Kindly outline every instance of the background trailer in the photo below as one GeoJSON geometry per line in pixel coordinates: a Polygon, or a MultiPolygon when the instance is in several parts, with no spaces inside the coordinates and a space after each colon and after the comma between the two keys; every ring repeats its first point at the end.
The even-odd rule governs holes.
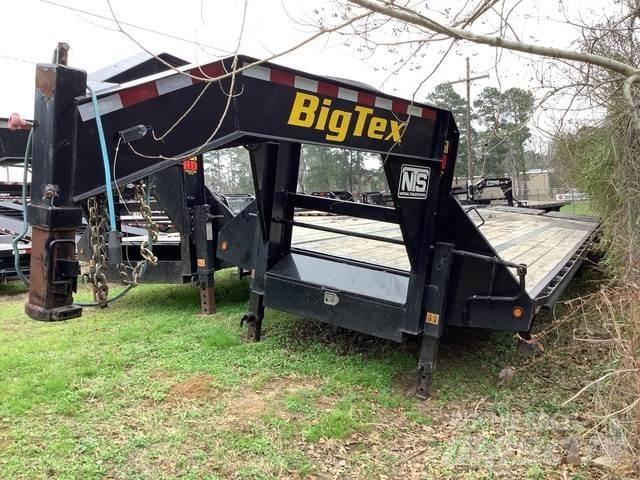
{"type": "MultiPolygon", "coordinates": [[[[450,195],[459,133],[451,112],[392,97],[356,84],[316,76],[239,55],[203,66],[184,66],[100,91],[94,98],[87,92],[86,73],[60,65],[37,66],[33,167],[33,194],[28,216],[32,225],[31,283],[26,311],[33,319],[56,320],[79,317],[82,308],[72,303],[78,274],[74,234],[81,221],[83,208],[92,208],[114,189],[135,182],[143,190],[148,178],[206,151],[244,145],[249,150],[256,198],[254,211],[244,211],[221,225],[207,195],[196,196],[192,205],[198,272],[211,278],[218,262],[251,267],[251,296],[246,320],[250,339],[259,340],[265,307],[283,310],[398,342],[409,336],[422,336],[417,396],[428,396],[439,340],[446,324],[528,332],[539,309],[554,302],[581,262],[597,224],[537,211],[467,211],[450,195]],[[296,192],[301,146],[304,142],[379,153],[395,208],[311,196],[296,192]],[[314,222],[294,216],[297,208],[321,211],[340,216],[314,222]],[[537,264],[535,279],[529,284],[529,265],[537,264]]],[[[107,234],[111,264],[121,263],[120,237],[113,227],[107,234]]],[[[200,175],[195,188],[204,189],[200,175]]],[[[101,232],[93,242],[105,242],[101,232]]]]}

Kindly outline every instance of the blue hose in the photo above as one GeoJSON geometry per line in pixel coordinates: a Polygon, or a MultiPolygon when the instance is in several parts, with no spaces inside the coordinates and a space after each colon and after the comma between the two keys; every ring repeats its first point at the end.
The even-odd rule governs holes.
{"type": "Polygon", "coordinates": [[[22,228],[19,234],[12,239],[12,245],[14,257],[14,266],[17,274],[22,281],[29,287],[29,281],[23,273],[20,264],[20,253],[18,245],[20,241],[22,241],[28,230],[28,222],[27,187],[28,173],[29,155],[31,151],[33,130],[31,129],[28,136],[24,157],[23,175],[22,194],[23,216],[23,221],[22,228]]]}
{"type": "Polygon", "coordinates": [[[111,177],[110,166],[104,133],[101,118],[98,101],[95,92],[91,87],[87,85],[87,89],[90,91],[95,112],[95,116],[99,139],[105,177],[105,186],[107,197],[108,208],[109,214],[110,228],[112,231],[116,231],[115,211],[113,193],[111,187],[112,182],[111,177]]]}

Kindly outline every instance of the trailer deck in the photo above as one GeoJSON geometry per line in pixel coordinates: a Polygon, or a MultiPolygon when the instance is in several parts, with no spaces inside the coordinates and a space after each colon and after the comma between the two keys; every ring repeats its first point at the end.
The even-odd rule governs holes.
{"type": "MultiPolygon", "coordinates": [[[[542,210],[500,207],[468,208],[466,213],[501,259],[509,262],[527,265],[526,292],[533,298],[540,297],[569,261],[588,242],[598,226],[597,220],[589,217],[578,217],[556,213],[547,214],[542,210]]],[[[292,248],[380,266],[390,270],[409,273],[410,265],[404,244],[394,244],[366,238],[355,238],[346,234],[294,226],[292,236],[292,248]]],[[[306,211],[295,216],[297,222],[317,227],[348,231],[402,242],[402,235],[398,225],[384,222],[341,215],[332,215],[321,212],[306,211]]],[[[160,234],[157,245],[179,245],[181,240],[179,232],[160,234]]],[[[138,244],[146,238],[146,233],[138,235],[128,235],[123,238],[123,244],[138,244]]],[[[324,278],[324,282],[331,283],[331,279],[324,278]]],[[[358,288],[355,282],[352,288],[358,288]]],[[[332,287],[339,288],[337,283],[332,287]]],[[[305,266],[297,265],[299,269],[305,266]]]]}
{"type": "MultiPolygon", "coordinates": [[[[598,222],[588,217],[580,219],[567,215],[545,215],[543,211],[518,208],[489,207],[466,212],[501,259],[511,262],[527,265],[526,291],[533,298],[538,297],[563,268],[567,262],[589,239],[598,226],[598,222]]],[[[378,265],[401,271],[409,271],[410,265],[404,245],[387,243],[376,240],[360,238],[356,239],[347,235],[293,226],[292,247],[309,251],[378,265]]],[[[389,239],[402,240],[400,228],[396,225],[377,221],[345,216],[306,216],[297,218],[308,224],[379,236],[389,239]]]]}

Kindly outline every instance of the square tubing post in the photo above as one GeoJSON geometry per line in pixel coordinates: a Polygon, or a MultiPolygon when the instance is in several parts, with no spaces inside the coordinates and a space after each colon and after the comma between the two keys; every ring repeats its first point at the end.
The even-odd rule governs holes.
{"type": "Polygon", "coordinates": [[[256,196],[257,216],[254,246],[254,266],[251,273],[249,311],[241,320],[241,326],[245,321],[248,327],[246,340],[256,342],[261,339],[261,327],[264,314],[264,294],[265,278],[269,245],[268,241],[271,225],[274,188],[278,151],[278,144],[263,143],[250,150],[250,159],[255,192],[256,196]]]}
{"type": "Polygon", "coordinates": [[[289,221],[293,220],[294,208],[288,201],[288,192],[296,190],[298,175],[301,144],[286,142],[281,142],[277,145],[265,143],[251,152],[251,163],[256,195],[257,210],[256,235],[249,307],[249,312],[242,319],[248,323],[248,332],[247,337],[249,341],[259,341],[261,337],[261,329],[264,312],[265,281],[267,269],[290,252],[292,225],[288,222],[272,222],[273,218],[283,219],[289,221]]]}
{"type": "Polygon", "coordinates": [[[215,251],[211,246],[214,239],[213,226],[212,222],[215,220],[211,214],[209,205],[206,204],[193,207],[194,217],[194,233],[196,248],[198,282],[200,291],[201,311],[204,314],[212,314],[216,312],[215,291],[215,281],[214,277],[215,267],[215,251]]]}
{"type": "Polygon", "coordinates": [[[439,344],[445,324],[445,310],[447,290],[453,256],[454,244],[442,243],[437,243],[434,252],[431,273],[431,282],[427,287],[425,298],[425,315],[421,350],[417,369],[418,375],[418,380],[416,392],[416,398],[425,399],[431,395],[432,376],[436,366],[439,344]]]}
{"type": "MultiPolygon", "coordinates": [[[[216,267],[215,246],[217,242],[218,226],[218,220],[211,212],[211,206],[206,204],[205,193],[204,160],[202,155],[198,155],[196,159],[197,167],[196,172],[189,174],[182,172],[185,203],[185,208],[191,209],[193,214],[192,234],[194,239],[196,254],[197,277],[200,294],[201,313],[207,315],[215,313],[217,309],[215,295],[215,273],[216,267]]],[[[181,242],[183,265],[190,265],[190,241],[181,242]]]]}
{"type": "Polygon", "coordinates": [[[63,320],[80,316],[83,309],[73,305],[73,294],[76,290],[79,265],[76,259],[75,236],[76,228],[81,225],[82,209],[71,202],[75,164],[75,135],[76,111],[73,98],[86,94],[86,72],[60,65],[39,64],[36,69],[36,81],[34,118],[31,203],[28,207],[28,214],[32,229],[32,246],[29,295],[25,310],[31,318],[44,321],[63,320]]]}

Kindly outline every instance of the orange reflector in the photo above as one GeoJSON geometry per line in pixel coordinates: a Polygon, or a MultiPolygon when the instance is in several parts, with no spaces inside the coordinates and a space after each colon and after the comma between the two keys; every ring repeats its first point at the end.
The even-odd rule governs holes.
{"type": "Polygon", "coordinates": [[[521,318],[523,315],[523,309],[520,307],[515,307],[512,309],[512,313],[515,318],[521,318]]]}
{"type": "Polygon", "coordinates": [[[226,240],[221,242],[220,247],[222,251],[227,251],[228,247],[228,243],[226,240]]]}

